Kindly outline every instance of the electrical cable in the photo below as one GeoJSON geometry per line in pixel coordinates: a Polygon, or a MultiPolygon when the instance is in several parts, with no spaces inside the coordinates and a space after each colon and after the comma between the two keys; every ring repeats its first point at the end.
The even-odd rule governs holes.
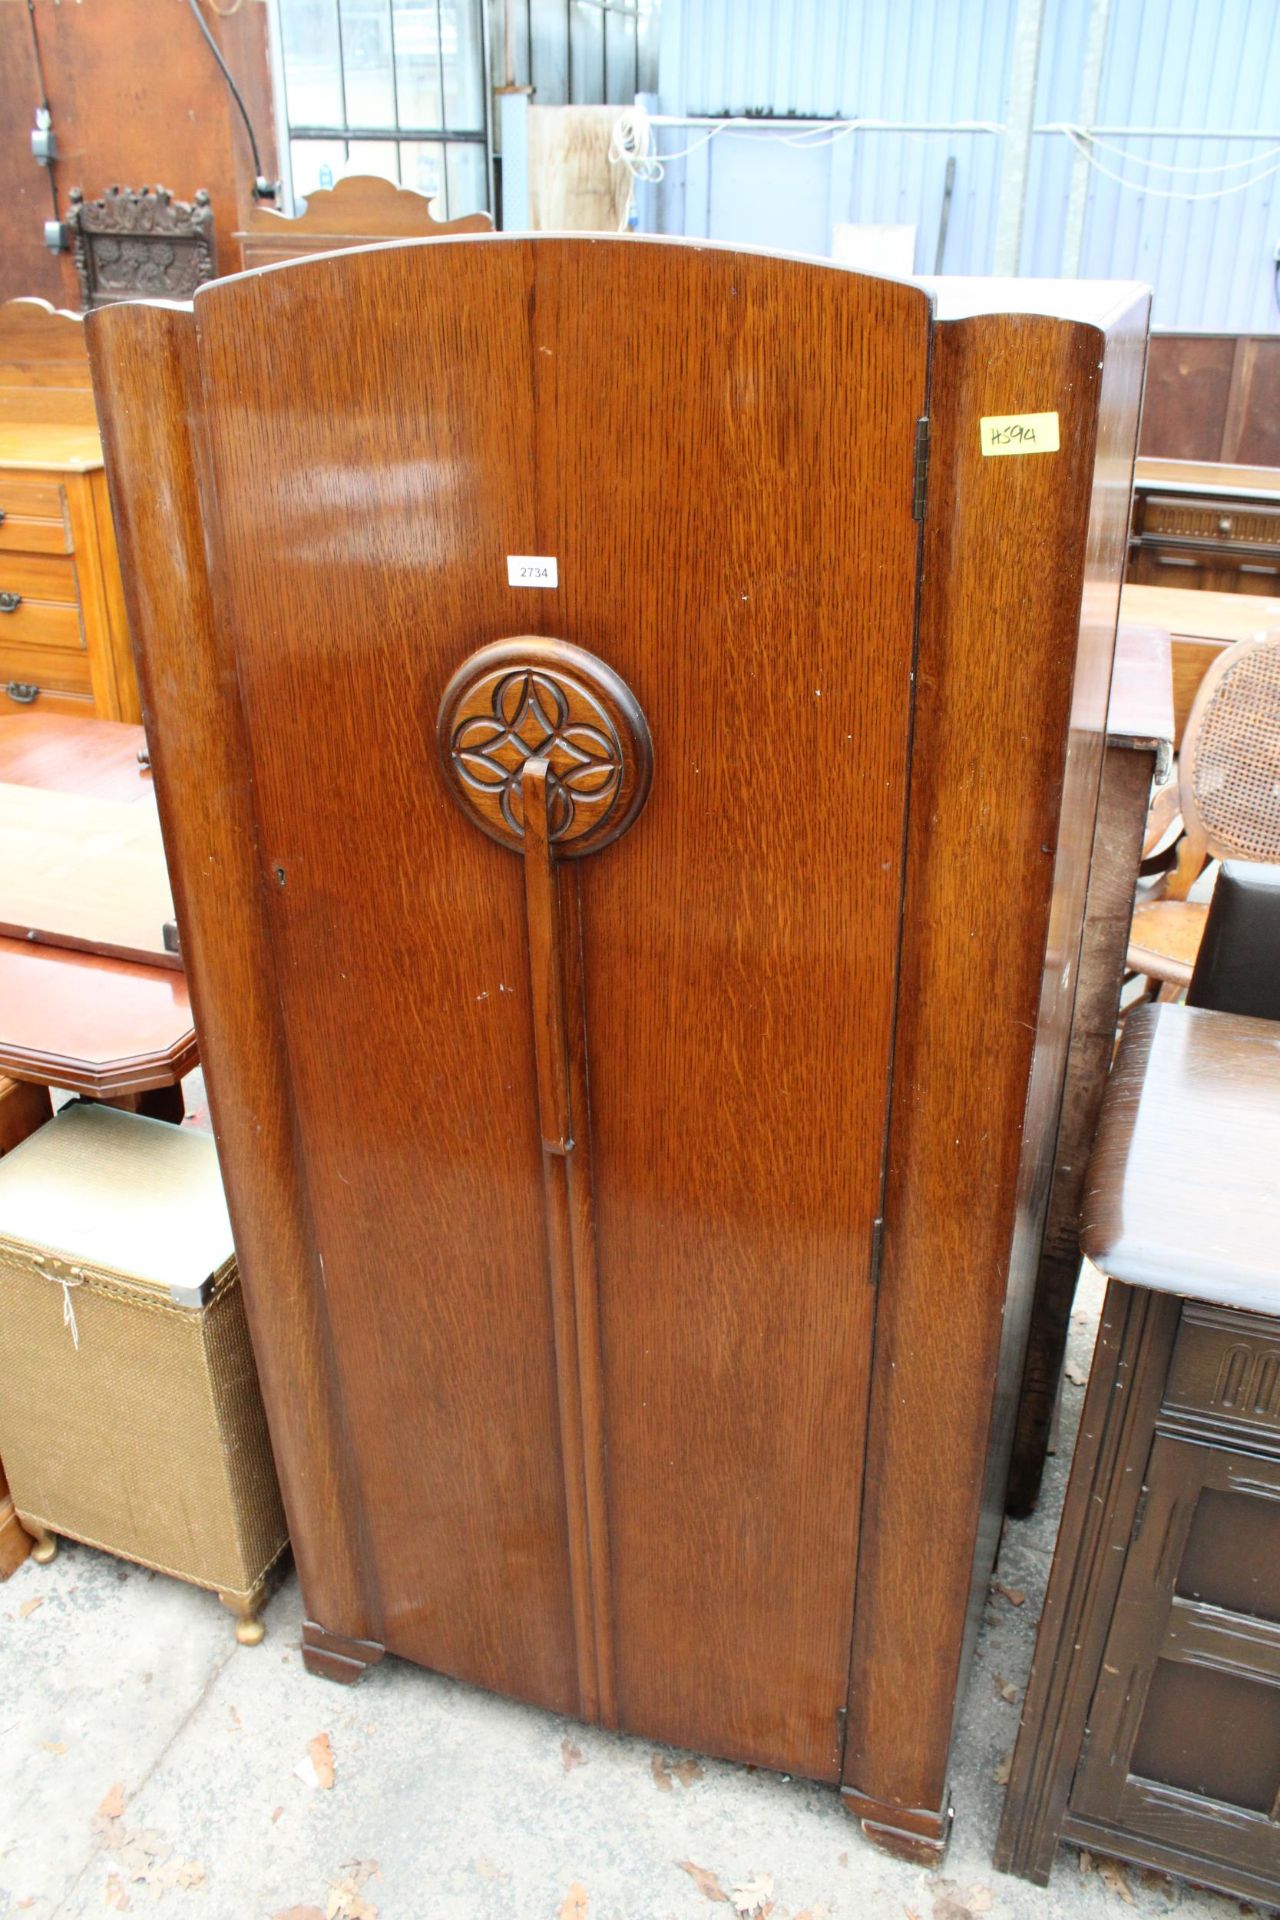
{"type": "MultiPolygon", "coordinates": [[[[1103,176],[1136,193],[1156,198],[1194,202],[1218,200],[1251,189],[1280,171],[1280,146],[1239,161],[1190,165],[1148,159],[1067,123],[1043,130],[1061,132],[1089,166],[1103,176]],[[1135,180],[1105,165],[1095,151],[1097,147],[1121,155],[1124,160],[1169,173],[1224,173],[1263,167],[1242,181],[1204,191],[1193,191],[1177,186],[1166,188],[1135,180]]],[[[690,157],[719,137],[766,138],[803,151],[824,149],[858,131],[907,131],[890,122],[865,119],[819,122],[792,131],[764,125],[752,127],[750,119],[728,119],[715,123],[683,149],[659,154],[654,143],[655,126],[642,108],[622,110],[615,123],[609,149],[610,164],[625,166],[633,181],[655,184],[664,178],[667,165],[690,157]]],[[[999,133],[1005,130],[992,123],[975,123],[970,127],[948,129],[999,133]]],[[[1277,297],[1280,302],[1280,263],[1277,265],[1277,297]]],[[[935,137],[932,131],[907,137],[935,137]]]]}
{"type": "MultiPolygon", "coordinates": [[[[1280,155],[1280,145],[1273,146],[1264,152],[1236,161],[1193,163],[1170,163],[1130,152],[1127,147],[1092,134],[1083,126],[1064,126],[1053,130],[1066,132],[1074,140],[1086,140],[1092,148],[1114,153],[1129,162],[1154,170],[1171,173],[1201,173],[1238,171],[1258,164],[1280,155]]],[[[1212,138],[1213,134],[1199,132],[1175,137],[1205,139],[1212,138]]],[[[1149,138],[1174,137],[1167,136],[1140,136],[1149,138]]]]}
{"type": "MultiPolygon", "coordinates": [[[[42,112],[49,118],[50,112],[37,31],[34,0],[27,0],[27,7],[38,93],[37,111],[42,112]]],[[[53,160],[46,162],[53,208],[54,220],[60,222],[61,218],[54,175],[53,160]]]]}
{"type": "Polygon", "coordinates": [[[1076,151],[1086,160],[1087,164],[1103,176],[1139,194],[1157,198],[1198,202],[1217,200],[1246,191],[1280,171],[1280,161],[1248,179],[1233,185],[1203,192],[1190,192],[1181,188],[1162,188],[1134,181],[1107,167],[1091,152],[1085,140],[1068,128],[1065,135],[1076,151]]]}
{"type": "Polygon", "coordinates": [[[49,108],[41,55],[38,40],[34,4],[34,0],[27,0],[27,6],[39,95],[38,104],[41,110],[48,112],[49,108]]]}
{"type": "MultiPolygon", "coordinates": [[[[625,166],[635,180],[652,184],[663,180],[667,164],[686,159],[718,138],[766,139],[800,151],[822,151],[859,132],[903,132],[907,138],[924,141],[963,132],[1001,133],[1005,129],[993,123],[977,122],[911,130],[894,121],[861,118],[835,121],[821,121],[789,130],[775,124],[757,123],[749,116],[718,121],[683,149],[660,153],[654,147],[654,123],[641,107],[623,110],[615,123],[609,151],[610,164],[625,166]]],[[[659,117],[657,124],[674,124],[669,118],[659,117]]]]}
{"type": "Polygon", "coordinates": [[[251,148],[255,177],[255,191],[269,184],[265,180],[256,136],[244,99],[197,1],[188,0],[189,7],[221,71],[243,121],[251,148]]]}

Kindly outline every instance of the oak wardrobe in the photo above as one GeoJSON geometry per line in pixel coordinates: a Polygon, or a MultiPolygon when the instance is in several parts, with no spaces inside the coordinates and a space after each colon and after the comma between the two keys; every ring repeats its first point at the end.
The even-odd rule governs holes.
{"type": "Polygon", "coordinates": [[[528,1701],[658,1739],[835,1783],[875,1838],[925,1857],[946,1840],[948,1743],[970,1635],[995,1547],[1011,1414],[1061,1084],[1100,763],[1147,328],[1146,292],[1130,286],[888,282],[819,263],[655,239],[490,237],[375,247],[219,280],[186,307],[117,306],[88,323],[160,807],[251,1326],[307,1606],[307,1665],[349,1680],[388,1651],[528,1701]]]}

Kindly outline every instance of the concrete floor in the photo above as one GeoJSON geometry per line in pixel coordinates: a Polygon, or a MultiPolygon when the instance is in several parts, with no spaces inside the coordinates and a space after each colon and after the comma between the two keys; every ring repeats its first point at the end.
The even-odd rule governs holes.
{"type": "MultiPolygon", "coordinates": [[[[866,1843],[831,1791],[740,1767],[656,1752],[648,1742],[597,1733],[389,1660],[350,1692],[305,1675],[299,1654],[301,1599],[291,1576],[268,1607],[268,1639],[256,1650],[236,1647],[229,1618],[211,1597],[80,1547],[66,1547],[48,1568],[28,1562],[0,1592],[0,1913],[39,1920],[125,1911],[194,1920],[715,1920],[715,1913],[789,1920],[1013,1920],[1168,1914],[1216,1920],[1254,1909],[1161,1878],[1095,1863],[1063,1848],[1049,1891],[994,1874],[990,1864],[1001,1795],[995,1776],[1014,1739],[1081,1390],[1067,1385],[1063,1441],[1039,1515],[1008,1528],[998,1579],[1027,1598],[1019,1608],[997,1593],[990,1603],[954,1758],[955,1829],[946,1865],[935,1874],[893,1862],[866,1843]],[[326,1734],[333,1760],[333,1786],[318,1785],[313,1742],[326,1734]],[[701,1888],[682,1861],[716,1876],[701,1888]]],[[[1073,1362],[1086,1368],[1099,1292],[1093,1287],[1073,1326],[1073,1362]]]]}

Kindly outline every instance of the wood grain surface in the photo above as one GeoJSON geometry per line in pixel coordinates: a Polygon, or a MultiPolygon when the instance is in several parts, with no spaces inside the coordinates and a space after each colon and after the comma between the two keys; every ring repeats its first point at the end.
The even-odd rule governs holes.
{"type": "MultiPolygon", "coordinates": [[[[1186,490],[1196,494],[1227,495],[1235,504],[1237,495],[1246,494],[1265,500],[1280,494],[1280,467],[1241,465],[1209,460],[1165,459],[1140,456],[1135,465],[1135,488],[1158,488],[1162,492],[1186,490]]],[[[1146,392],[1150,393],[1150,372],[1146,392]]]]}
{"type": "Polygon", "coordinates": [[[496,237],[335,254],[208,287],[189,313],[116,307],[89,323],[166,833],[266,1397],[308,1599],[310,1664],[352,1678],[382,1647],[523,1698],[819,1779],[845,1779],[851,1804],[887,1829],[936,1843],[966,1630],[988,1564],[1070,1014],[1127,513],[1146,309],[1112,293],[1101,318],[973,317],[935,328],[922,290],[795,261],[652,240],[496,237]],[[533,907],[544,965],[559,950],[573,1153],[542,1151],[524,861],[458,808],[435,755],[440,696],[476,648],[527,634],[587,649],[623,677],[653,736],[653,781],[644,809],[614,842],[555,863],[533,907]],[[979,415],[1062,408],[1063,452],[1050,460],[982,460],[979,415]],[[931,337],[937,372],[921,576],[915,428],[928,409],[931,337]],[[508,555],[555,557],[557,588],[512,588],[508,555]],[[158,493],[180,567],[148,541],[158,493]]]}
{"type": "MultiPolygon", "coordinates": [[[[79,185],[90,200],[117,183],[140,187],[162,183],[184,201],[203,186],[211,194],[221,271],[230,273],[238,262],[232,236],[252,183],[253,158],[239,110],[191,10],[185,6],[161,16],[117,9],[36,8],[35,28],[44,80],[54,105],[58,135],[56,178],[60,214],[65,215],[69,187],[79,185]]],[[[255,1],[226,10],[203,9],[208,29],[218,43],[256,129],[263,170],[269,178],[278,174],[266,8],[255,1]]],[[[25,211],[21,211],[22,172],[34,173],[28,145],[14,126],[0,155],[6,197],[0,225],[5,260],[0,280],[10,292],[48,291],[49,281],[32,277],[27,232],[38,245],[51,198],[44,169],[25,211]]],[[[64,304],[77,303],[78,287],[70,250],[51,260],[64,304]]],[[[10,71],[16,76],[32,73],[31,24],[25,19],[10,71]]]]}
{"type": "Polygon", "coordinates": [[[1022,314],[973,315],[937,327],[902,967],[863,1546],[860,1560],[844,1782],[852,1808],[889,1831],[941,1840],[949,1823],[946,1763],[951,1728],[997,1542],[1012,1420],[1058,1118],[1099,779],[1146,334],[1146,297],[1128,295],[1096,326],[1022,314]],[[1061,409],[1062,452],[1013,460],[983,459],[976,425],[982,416],[1061,409]],[[928,1513],[927,1530],[906,1519],[928,1513]]]}
{"type": "Polygon", "coordinates": [[[1176,336],[1156,337],[1152,344],[1144,398],[1141,443],[1144,456],[1176,457],[1187,462],[1213,463],[1222,457],[1223,437],[1237,342],[1232,335],[1176,336]]]}
{"type": "Polygon", "coordinates": [[[206,1053],[203,1064],[255,1349],[296,1559],[310,1610],[339,1621],[358,1642],[378,1642],[379,1609],[337,1389],[304,1175],[297,1155],[274,962],[266,923],[246,746],[230,638],[215,617],[192,440],[200,394],[190,309],[121,305],[96,314],[89,329],[98,399],[115,475],[114,510],[128,585],[130,625],[137,638],[143,701],[171,878],[187,952],[185,959],[206,1053]],[[158,502],[166,531],[163,548],[153,538],[158,502]]]}
{"type": "MultiPolygon", "coordinates": [[[[612,337],[628,368],[654,367],[652,390],[603,383],[585,419],[571,359],[538,355],[537,425],[544,474],[557,436],[571,431],[583,450],[577,485],[540,500],[535,551],[592,552],[568,599],[575,635],[605,655],[635,691],[654,735],[654,788],[636,827],[581,871],[621,1719],[658,1737],[835,1779],[845,1699],[874,1296],[868,1280],[880,1177],[898,923],[918,530],[911,517],[915,418],[924,411],[928,307],[917,291],[786,262],[707,252],[675,282],[679,254],[621,243],[608,256],[638,261],[612,337]],[[605,499],[634,544],[605,537],[597,503],[605,499]]],[[[576,245],[547,317],[577,345],[591,321],[590,245],[576,245]]]]}
{"type": "Polygon", "coordinates": [[[58,791],[74,791],[83,795],[122,802],[150,801],[154,792],[150,771],[137,757],[145,745],[145,734],[139,725],[102,720],[35,715],[0,719],[0,782],[58,791]]]}
{"type": "Polygon", "coordinates": [[[1225,645],[1263,630],[1280,627],[1280,596],[1247,597],[1236,594],[1126,584],[1122,596],[1122,611],[1124,619],[1152,623],[1168,630],[1175,642],[1182,639],[1214,640],[1225,645]]]}
{"type": "Polygon", "coordinates": [[[376,176],[353,175],[338,180],[332,188],[315,190],[308,195],[301,212],[292,218],[269,206],[253,202],[245,212],[241,230],[236,233],[244,270],[308,255],[389,240],[492,231],[493,217],[484,211],[449,220],[436,219],[429,197],[376,176]]]}
{"type": "Polygon", "coordinates": [[[633,688],[655,738],[655,784],[641,822],[580,875],[620,1714],[624,1725],[834,1777],[848,1641],[871,1307],[864,1285],[879,1168],[894,959],[917,538],[910,508],[914,419],[923,410],[928,303],[910,290],[724,253],[506,242],[458,248],[445,279],[432,249],[391,250],[244,282],[197,304],[228,595],[253,746],[266,864],[288,875],[271,897],[290,1055],[355,1450],[379,1496],[370,1517],[393,1647],[449,1671],[559,1706],[573,1700],[564,1513],[519,864],[457,820],[422,731],[451,672],[477,645],[536,622],[598,653],[633,688]],[[246,366],[245,341],[280,325],[307,339],[287,377],[246,366]],[[560,589],[519,594],[505,580],[508,552],[557,555],[560,589]],[[358,1127],[330,1095],[354,1018],[362,1034],[358,1127]],[[379,1316],[368,1313],[368,1271],[413,1273],[430,1247],[430,1285],[385,1288],[379,1316]],[[837,478],[810,499],[777,485],[799,455],[837,478]],[[303,315],[341,297],[355,317],[338,333],[309,329],[303,315]],[[410,1432],[431,1477],[393,1475],[410,1432]],[[859,898],[857,944],[826,901],[859,898]],[[795,1498],[801,1460],[821,1455],[829,1466],[795,1498]],[[420,1165],[413,1144],[428,1114],[433,1159],[420,1165]],[[631,369],[625,387],[606,378],[601,352],[631,369]],[[754,1574],[725,1581],[749,1542],[754,1574]],[[773,322],[787,308],[791,346],[780,352],[773,322]],[[329,497],[297,479],[327,473],[329,497]],[[350,776],[377,753],[378,779],[350,776]]]}
{"type": "Polygon", "coordinates": [[[24,940],[0,938],[0,1073],[105,1099],[173,1084],[198,1063],[199,1054],[185,981],[181,972],[55,948],[36,948],[24,940]]]}

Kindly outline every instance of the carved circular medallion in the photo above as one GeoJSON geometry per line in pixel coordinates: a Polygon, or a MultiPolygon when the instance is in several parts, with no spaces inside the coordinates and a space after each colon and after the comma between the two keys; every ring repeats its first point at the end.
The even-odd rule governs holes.
{"type": "Polygon", "coordinates": [[[644,805],[652,775],[652,744],[643,712],[623,680],[590,652],[557,639],[523,636],[491,643],[472,654],[452,677],[442,697],[437,722],[437,738],[443,772],[458,803],[490,836],[518,852],[523,843],[522,774],[528,761],[537,758],[547,761],[551,838],[559,855],[573,857],[597,850],[623,833],[644,805]]]}

